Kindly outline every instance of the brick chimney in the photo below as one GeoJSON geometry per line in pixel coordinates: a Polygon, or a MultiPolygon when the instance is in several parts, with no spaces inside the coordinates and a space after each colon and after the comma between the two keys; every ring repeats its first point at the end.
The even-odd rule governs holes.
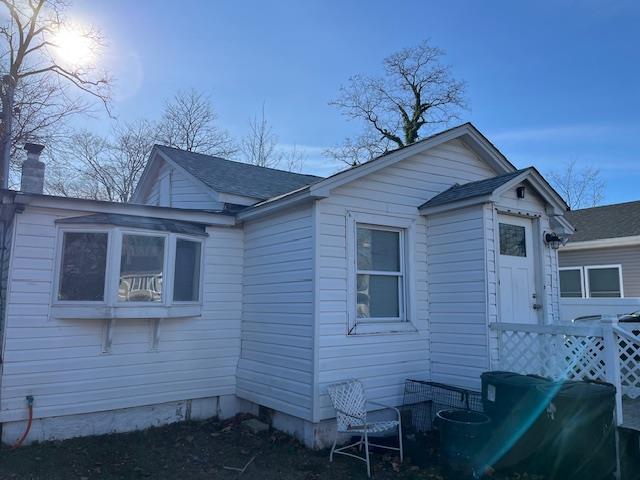
{"type": "Polygon", "coordinates": [[[45,146],[43,145],[31,143],[26,143],[23,148],[27,153],[27,159],[22,163],[21,186],[21,191],[26,193],[43,194],[44,182],[45,164],[39,160],[40,155],[45,146]]]}

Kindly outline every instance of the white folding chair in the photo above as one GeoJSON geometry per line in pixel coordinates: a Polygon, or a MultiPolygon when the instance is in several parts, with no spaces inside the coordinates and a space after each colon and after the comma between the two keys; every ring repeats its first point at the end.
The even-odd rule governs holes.
{"type": "Polygon", "coordinates": [[[401,419],[400,413],[397,408],[389,406],[376,402],[366,400],[363,384],[357,380],[350,380],[343,382],[327,386],[329,396],[336,411],[336,434],[329,458],[332,463],[334,453],[345,455],[356,458],[365,462],[367,466],[367,475],[371,477],[369,454],[369,445],[391,450],[399,451],[400,460],[403,461],[403,453],[401,419]],[[394,447],[376,444],[369,442],[368,434],[376,434],[398,429],[399,447],[394,447]],[[395,411],[396,420],[376,421],[371,422],[367,420],[367,403],[372,405],[395,411]],[[360,440],[356,442],[336,449],[339,434],[360,434],[360,440]],[[362,444],[365,449],[364,457],[344,451],[358,445],[362,451],[362,444]]]}

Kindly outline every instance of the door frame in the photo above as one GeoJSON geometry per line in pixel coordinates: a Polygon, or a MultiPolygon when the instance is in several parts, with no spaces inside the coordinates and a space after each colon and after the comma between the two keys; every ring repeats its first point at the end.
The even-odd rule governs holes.
{"type": "Polygon", "coordinates": [[[544,271],[544,264],[543,260],[544,248],[542,237],[541,216],[538,214],[525,214],[498,207],[494,207],[494,234],[495,256],[496,267],[495,272],[497,284],[496,293],[496,305],[498,322],[503,323],[501,308],[500,249],[500,239],[499,230],[500,216],[509,216],[531,220],[532,255],[534,256],[532,263],[534,271],[534,282],[536,297],[536,303],[540,304],[542,308],[535,310],[535,316],[539,325],[545,323],[546,312],[549,307],[543,279],[544,271]]]}

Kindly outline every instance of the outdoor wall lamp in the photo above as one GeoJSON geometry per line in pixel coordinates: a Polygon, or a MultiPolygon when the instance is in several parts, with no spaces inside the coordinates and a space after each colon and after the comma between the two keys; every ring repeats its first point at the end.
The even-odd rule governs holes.
{"type": "Polygon", "coordinates": [[[545,232],[544,237],[544,242],[553,249],[556,250],[562,245],[566,244],[569,238],[562,238],[557,234],[553,232],[545,232]]]}

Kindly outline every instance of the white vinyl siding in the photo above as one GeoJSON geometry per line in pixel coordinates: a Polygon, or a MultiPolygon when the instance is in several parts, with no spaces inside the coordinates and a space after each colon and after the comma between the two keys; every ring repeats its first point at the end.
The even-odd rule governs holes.
{"type": "Polygon", "coordinates": [[[214,210],[223,208],[223,203],[216,200],[216,194],[180,169],[171,165],[164,161],[158,160],[154,171],[150,172],[152,178],[148,180],[151,184],[148,193],[139,201],[143,204],[165,206],[176,208],[195,209],[214,210]]]}
{"type": "MultiPolygon", "coordinates": [[[[419,214],[417,208],[432,197],[455,184],[484,179],[497,174],[459,141],[450,141],[427,152],[419,154],[334,190],[329,198],[318,202],[318,310],[318,361],[319,396],[316,419],[333,417],[334,413],[326,393],[326,384],[357,377],[363,381],[371,399],[401,405],[404,382],[407,378],[429,379],[430,375],[430,349],[465,348],[475,349],[473,333],[483,325],[475,326],[471,336],[466,332],[457,332],[456,345],[446,346],[441,324],[433,324],[432,331],[436,338],[435,345],[429,335],[429,303],[427,255],[427,219],[419,214]],[[416,306],[408,319],[414,327],[412,331],[392,333],[387,328],[377,334],[347,335],[349,302],[348,293],[347,219],[350,212],[360,212],[384,218],[395,218],[414,223],[415,239],[410,246],[413,250],[415,275],[411,282],[414,293],[410,301],[416,306]]],[[[457,377],[441,375],[440,379],[453,384],[457,377]]],[[[455,255],[448,260],[455,262],[455,255]]]]}
{"type": "Polygon", "coordinates": [[[242,254],[243,233],[241,229],[209,227],[204,246],[203,299],[202,315],[198,317],[160,320],[158,348],[151,348],[152,320],[118,320],[115,324],[110,354],[102,354],[102,342],[105,320],[91,319],[59,319],[51,314],[50,303],[55,270],[56,218],[79,215],[84,212],[65,212],[48,209],[27,207],[25,212],[17,216],[15,248],[11,264],[11,279],[7,310],[6,343],[0,399],[0,422],[25,419],[24,397],[29,394],[35,396],[36,418],[102,411],[188,399],[234,394],[236,367],[240,349],[242,254]]]}
{"type": "Polygon", "coordinates": [[[242,337],[242,351],[238,369],[238,396],[291,415],[310,420],[313,385],[313,248],[312,205],[291,209],[279,214],[245,224],[244,283],[242,337]]]}

